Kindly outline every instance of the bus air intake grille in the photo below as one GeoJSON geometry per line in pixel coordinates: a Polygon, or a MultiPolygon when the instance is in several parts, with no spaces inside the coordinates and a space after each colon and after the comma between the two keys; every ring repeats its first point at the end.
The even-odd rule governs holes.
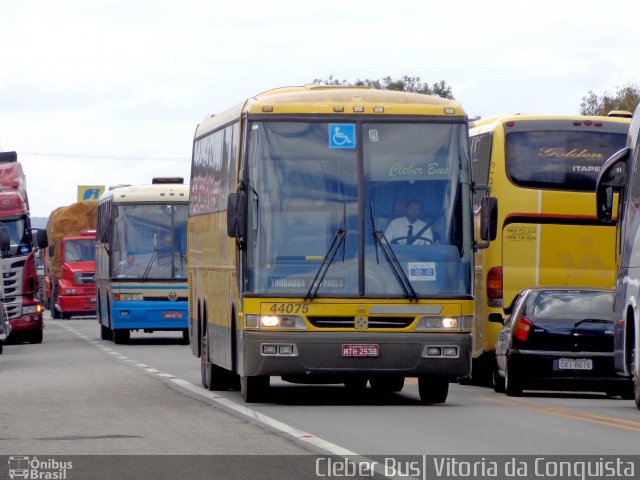
{"type": "MultiPolygon", "coordinates": [[[[355,317],[346,317],[331,316],[325,317],[315,316],[311,316],[307,318],[315,328],[341,328],[350,329],[355,328],[355,317]]],[[[415,317],[377,317],[373,316],[367,318],[369,329],[375,328],[378,329],[395,329],[408,327],[415,319],[415,317]]]]}

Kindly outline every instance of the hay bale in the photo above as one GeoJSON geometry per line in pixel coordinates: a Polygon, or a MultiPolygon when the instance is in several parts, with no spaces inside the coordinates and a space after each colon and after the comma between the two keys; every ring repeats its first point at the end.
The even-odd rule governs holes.
{"type": "Polygon", "coordinates": [[[51,213],[46,227],[49,245],[55,245],[53,257],[46,255],[46,259],[47,269],[50,270],[55,278],[60,278],[61,274],[61,241],[63,237],[70,235],[77,235],[83,230],[92,229],[96,229],[97,223],[97,201],[93,200],[79,202],[66,206],[57,208],[51,213]]]}

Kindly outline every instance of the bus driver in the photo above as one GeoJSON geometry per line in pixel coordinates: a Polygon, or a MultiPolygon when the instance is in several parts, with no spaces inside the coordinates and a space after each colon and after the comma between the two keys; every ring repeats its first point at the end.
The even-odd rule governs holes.
{"type": "Polygon", "coordinates": [[[407,202],[406,207],[406,216],[400,217],[395,219],[390,222],[385,232],[385,236],[390,243],[395,244],[418,245],[428,245],[433,243],[433,234],[431,228],[427,226],[425,222],[419,219],[421,212],[421,205],[419,201],[412,199],[407,202]]]}

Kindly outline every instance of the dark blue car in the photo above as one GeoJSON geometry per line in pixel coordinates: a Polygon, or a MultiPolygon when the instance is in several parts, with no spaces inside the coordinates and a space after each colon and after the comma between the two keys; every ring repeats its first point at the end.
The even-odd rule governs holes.
{"type": "MultiPolygon", "coordinates": [[[[524,389],[536,389],[604,391],[607,395],[633,399],[633,384],[627,379],[616,374],[613,360],[614,336],[613,292],[609,290],[583,287],[537,287],[522,290],[505,311],[508,315],[497,340],[496,349],[497,368],[494,373],[494,389],[511,396],[520,395],[524,389]]],[[[499,314],[492,321],[503,321],[499,314]]]]}

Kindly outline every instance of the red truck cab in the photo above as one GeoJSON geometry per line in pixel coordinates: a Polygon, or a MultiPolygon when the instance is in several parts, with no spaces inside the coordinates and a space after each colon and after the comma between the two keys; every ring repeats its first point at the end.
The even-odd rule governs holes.
{"type": "Polygon", "coordinates": [[[17,160],[17,152],[0,152],[0,228],[2,232],[0,236],[0,264],[2,288],[0,292],[2,302],[11,327],[11,341],[18,338],[34,343],[41,343],[43,336],[43,307],[35,297],[39,287],[34,251],[34,247],[47,247],[47,236],[45,231],[38,231],[34,239],[30,226],[29,206],[26,188],[26,179],[21,165],[17,160]]]}
{"type": "MultiPolygon", "coordinates": [[[[45,268],[45,298],[49,300],[49,305],[53,318],[67,319],[74,315],[95,315],[96,309],[95,264],[95,248],[96,230],[83,230],[78,234],[65,236],[60,243],[60,275],[58,279],[50,268],[45,268]]],[[[49,245],[49,256],[53,258],[54,252],[53,245],[49,245]]]]}

